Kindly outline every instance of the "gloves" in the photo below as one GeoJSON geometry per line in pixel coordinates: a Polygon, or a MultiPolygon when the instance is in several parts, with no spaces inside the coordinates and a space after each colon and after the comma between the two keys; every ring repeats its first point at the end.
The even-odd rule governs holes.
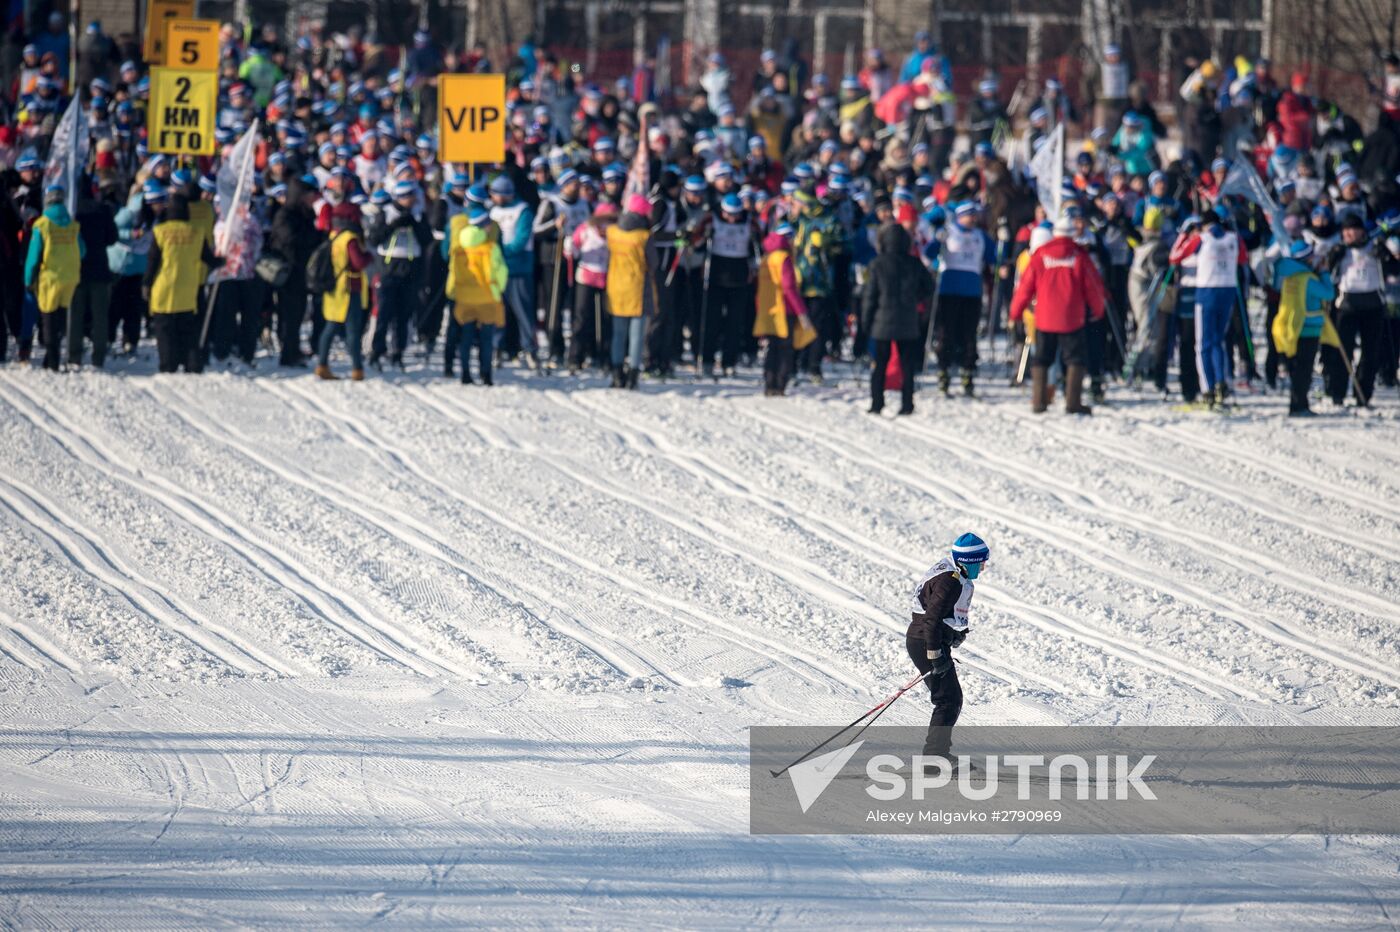
{"type": "Polygon", "coordinates": [[[940,676],[951,670],[952,665],[952,660],[950,655],[945,650],[939,649],[937,650],[928,650],[926,654],[927,658],[932,662],[932,674],[940,676]]]}
{"type": "Polygon", "coordinates": [[[947,642],[950,647],[957,647],[961,645],[966,638],[968,632],[965,628],[964,630],[956,631],[949,633],[946,637],[947,642]]]}

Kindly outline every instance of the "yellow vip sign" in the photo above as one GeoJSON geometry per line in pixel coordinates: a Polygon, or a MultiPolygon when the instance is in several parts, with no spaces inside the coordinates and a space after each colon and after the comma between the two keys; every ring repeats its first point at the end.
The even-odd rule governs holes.
{"type": "Polygon", "coordinates": [[[438,96],[439,136],[439,159],[444,162],[469,163],[492,163],[504,161],[506,121],[505,94],[505,76],[498,74],[479,75],[443,74],[439,76],[438,96]]]}
{"type": "Polygon", "coordinates": [[[143,52],[143,58],[149,63],[164,63],[164,41],[166,30],[166,22],[171,19],[190,19],[194,17],[195,0],[147,0],[143,52]]]}
{"type": "Polygon", "coordinates": [[[154,153],[193,155],[213,155],[216,150],[215,130],[218,102],[218,72],[157,67],[151,69],[150,99],[147,113],[148,149],[154,153]]]}
{"type": "Polygon", "coordinates": [[[165,66],[190,70],[200,70],[217,71],[219,63],[220,41],[220,23],[216,20],[199,20],[174,18],[166,21],[164,39],[165,66]]]}

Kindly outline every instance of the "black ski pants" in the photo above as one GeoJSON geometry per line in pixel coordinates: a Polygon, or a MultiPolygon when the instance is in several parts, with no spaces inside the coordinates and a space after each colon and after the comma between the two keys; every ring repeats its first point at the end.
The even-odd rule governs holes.
{"type": "MultiPolygon", "coordinates": [[[[948,657],[949,667],[944,673],[928,675],[925,680],[929,688],[933,709],[923,751],[925,755],[948,756],[951,746],[952,728],[958,720],[963,702],[963,695],[956,671],[956,666],[948,657]]],[[[932,670],[934,662],[928,659],[926,642],[922,639],[906,638],[906,648],[911,659],[920,673],[927,674],[932,670]]]]}

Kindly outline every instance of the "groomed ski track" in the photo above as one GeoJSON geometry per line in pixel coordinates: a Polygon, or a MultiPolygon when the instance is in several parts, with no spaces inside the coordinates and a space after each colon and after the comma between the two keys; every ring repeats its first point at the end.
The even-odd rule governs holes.
{"type": "MultiPolygon", "coordinates": [[[[988,386],[989,404],[921,396],[914,418],[871,418],[851,381],[774,401],[747,380],[606,390],[599,379],[525,378],[508,369],[495,389],[468,388],[419,372],[324,385],[303,374],[153,376],[142,362],[103,376],[0,369],[0,926],[29,928],[407,924],[635,927],[1205,926],[1393,928],[1400,915],[1400,843],[1376,837],[1214,837],[772,838],[747,835],[748,726],[843,723],[909,677],[902,639],[911,585],[954,535],[976,529],[994,549],[961,663],[968,724],[1400,723],[1400,404],[1383,394],[1379,412],[1286,422],[1282,395],[1251,399],[1230,419],[1174,412],[1130,396],[1089,420],[1030,416],[1021,395],[988,386]]],[[[927,699],[910,695],[882,721],[921,723],[927,699]]]]}

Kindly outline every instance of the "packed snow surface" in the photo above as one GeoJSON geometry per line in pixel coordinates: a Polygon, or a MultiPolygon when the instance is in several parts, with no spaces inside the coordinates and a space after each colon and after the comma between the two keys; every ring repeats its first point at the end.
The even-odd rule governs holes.
{"type": "MultiPolygon", "coordinates": [[[[1127,393],[1090,419],[1029,415],[1023,396],[990,386],[986,402],[921,398],[913,418],[871,417],[853,381],[767,400],[750,380],[608,391],[599,379],[525,378],[508,369],[489,390],[416,374],[324,385],[305,375],[154,376],[129,363],[109,375],[0,370],[0,924],[23,927],[361,924],[365,923],[695,927],[1167,926],[1392,927],[1400,916],[1400,840],[1381,837],[758,837],[747,834],[747,728],[759,724],[843,724],[910,676],[903,638],[911,586],[957,534],[973,529],[993,548],[961,654],[967,724],[1400,723],[1400,410],[1383,394],[1379,412],[1287,421],[1282,395],[1249,399],[1235,417],[1184,413],[1127,393]]],[[[883,721],[916,725],[928,716],[926,694],[906,696],[883,721]]]]}

